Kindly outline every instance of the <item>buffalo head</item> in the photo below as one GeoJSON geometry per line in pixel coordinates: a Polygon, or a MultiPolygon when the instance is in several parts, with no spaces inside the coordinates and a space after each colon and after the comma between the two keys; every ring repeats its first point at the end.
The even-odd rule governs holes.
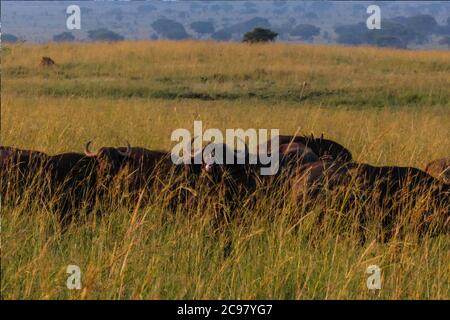
{"type": "Polygon", "coordinates": [[[103,147],[99,149],[95,152],[90,151],[90,145],[93,143],[90,141],[85,144],[84,152],[87,157],[95,159],[97,163],[97,167],[100,172],[104,175],[108,177],[112,177],[119,173],[120,170],[129,162],[131,153],[131,146],[127,141],[127,147],[126,151],[122,151],[117,148],[111,147],[103,147]]]}

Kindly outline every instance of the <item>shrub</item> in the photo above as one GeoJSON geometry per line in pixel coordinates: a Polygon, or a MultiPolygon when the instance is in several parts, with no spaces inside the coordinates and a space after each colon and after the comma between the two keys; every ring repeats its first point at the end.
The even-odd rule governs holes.
{"type": "Polygon", "coordinates": [[[53,36],[53,41],[58,42],[70,42],[75,40],[75,38],[72,33],[68,32],[63,32],[59,34],[53,36]]]}
{"type": "Polygon", "coordinates": [[[17,42],[20,39],[14,35],[5,33],[1,35],[1,40],[2,42],[13,43],[17,42]]]}
{"type": "Polygon", "coordinates": [[[224,29],[223,29],[216,31],[212,36],[211,35],[212,39],[219,41],[227,41],[231,39],[232,38],[232,34],[226,30],[224,29]]]}
{"type": "Polygon", "coordinates": [[[99,28],[101,29],[89,30],[88,33],[88,38],[94,41],[119,41],[124,40],[124,37],[117,33],[112,31],[105,28],[99,28]]]}
{"type": "Polygon", "coordinates": [[[184,39],[189,37],[184,27],[181,23],[168,19],[164,18],[160,18],[153,23],[152,26],[155,31],[164,37],[168,39],[175,40],[179,40],[184,39]]]}
{"type": "Polygon", "coordinates": [[[275,37],[279,36],[278,35],[278,33],[274,32],[269,29],[259,28],[255,28],[253,31],[245,33],[244,37],[242,41],[245,42],[253,43],[264,42],[271,42],[275,40],[275,37]]]}
{"type": "Polygon", "coordinates": [[[314,36],[316,36],[320,34],[320,28],[317,27],[313,25],[307,24],[300,24],[294,28],[290,33],[291,36],[298,37],[303,40],[312,40],[314,36]]]}
{"type": "Polygon", "coordinates": [[[209,21],[198,21],[191,23],[190,27],[196,32],[200,34],[210,34],[214,33],[215,29],[213,23],[209,21]]]}

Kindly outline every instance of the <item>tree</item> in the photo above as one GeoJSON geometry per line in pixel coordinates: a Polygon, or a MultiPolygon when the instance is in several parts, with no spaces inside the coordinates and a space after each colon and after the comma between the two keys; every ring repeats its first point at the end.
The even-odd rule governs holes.
{"type": "Polygon", "coordinates": [[[438,32],[440,27],[436,21],[433,16],[427,15],[416,15],[410,17],[398,16],[393,18],[387,21],[401,25],[407,29],[411,32],[413,32],[424,35],[427,35],[438,32]]]}
{"type": "Polygon", "coordinates": [[[210,34],[214,33],[215,30],[214,25],[212,22],[208,21],[199,21],[191,23],[190,27],[196,32],[200,34],[210,34]]]}
{"type": "Polygon", "coordinates": [[[253,31],[245,33],[242,41],[245,42],[253,43],[274,41],[276,39],[274,38],[278,36],[278,33],[274,32],[269,29],[259,28],[255,28],[253,31]]]}
{"type": "MultiPolygon", "coordinates": [[[[80,9],[82,14],[87,14],[93,12],[93,9],[88,7],[81,7],[80,9]]],[[[66,10],[67,9],[64,9],[64,13],[66,10]]]]}
{"type": "Polygon", "coordinates": [[[416,32],[410,28],[406,27],[396,18],[395,21],[391,20],[381,20],[382,29],[378,30],[368,30],[364,23],[339,26],[335,27],[335,31],[338,36],[337,41],[339,43],[355,45],[363,44],[378,45],[377,39],[388,37],[392,40],[387,40],[387,42],[395,41],[391,37],[399,38],[405,47],[411,42],[421,43],[426,40],[424,34],[416,32]]]}
{"type": "Polygon", "coordinates": [[[20,39],[14,35],[5,33],[1,35],[1,41],[7,43],[14,43],[18,41],[20,39]]]}
{"type": "Polygon", "coordinates": [[[404,42],[400,38],[393,36],[382,36],[376,38],[376,45],[380,47],[388,47],[402,49],[406,48],[406,46],[404,42]]]}
{"type": "Polygon", "coordinates": [[[450,35],[450,16],[446,21],[447,24],[445,25],[440,25],[437,27],[438,31],[436,33],[446,36],[444,35],[450,35]]]}
{"type": "Polygon", "coordinates": [[[124,40],[124,37],[120,35],[119,34],[105,28],[99,28],[101,29],[89,30],[88,33],[88,38],[94,41],[119,41],[124,40]]]}
{"type": "Polygon", "coordinates": [[[75,38],[72,33],[68,32],[63,32],[59,34],[53,36],[53,41],[58,42],[70,42],[75,40],[75,38]]]}
{"type": "Polygon", "coordinates": [[[446,36],[442,38],[439,42],[439,44],[443,45],[447,45],[450,49],[450,36],[446,36]]]}
{"type": "Polygon", "coordinates": [[[165,18],[160,18],[153,23],[152,26],[155,31],[164,37],[168,39],[175,40],[179,40],[184,39],[189,37],[184,27],[181,23],[165,18]]]}
{"type": "Polygon", "coordinates": [[[114,17],[115,20],[119,21],[119,22],[123,20],[123,12],[121,8],[113,8],[108,11],[108,15],[112,17],[114,17]]]}
{"type": "MultiPolygon", "coordinates": [[[[335,26],[334,30],[338,36],[337,41],[339,43],[353,45],[359,45],[365,43],[371,43],[370,34],[370,29],[369,31],[363,22],[357,24],[345,25],[335,26]]],[[[375,30],[378,32],[379,30],[375,30]]]]}
{"type": "Polygon", "coordinates": [[[313,25],[307,24],[299,24],[289,33],[291,36],[298,37],[303,40],[313,40],[313,37],[319,35],[320,33],[320,28],[317,27],[313,25]]]}
{"type": "Polygon", "coordinates": [[[318,15],[316,13],[309,11],[311,12],[306,12],[303,16],[303,18],[308,19],[318,19],[318,15]]]}
{"type": "Polygon", "coordinates": [[[221,29],[212,34],[212,39],[219,41],[228,41],[232,38],[232,34],[226,30],[222,29],[221,29]]]}

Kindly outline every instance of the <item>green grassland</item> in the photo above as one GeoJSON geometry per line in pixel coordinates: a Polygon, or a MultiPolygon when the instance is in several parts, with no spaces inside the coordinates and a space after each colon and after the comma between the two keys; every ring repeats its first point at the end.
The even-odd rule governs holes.
{"type": "MultiPolygon", "coordinates": [[[[1,144],[44,151],[51,154],[70,151],[82,152],[85,141],[94,140],[94,146],[123,146],[127,139],[132,145],[169,151],[173,145],[169,134],[178,127],[193,130],[193,120],[202,120],[205,128],[278,128],[282,134],[307,133],[322,134],[348,147],[357,161],[380,165],[408,165],[423,168],[428,161],[450,155],[450,51],[415,51],[278,44],[258,45],[157,41],[84,44],[13,45],[1,48],[1,144]],[[58,65],[48,68],[38,66],[42,56],[51,56],[58,65]]],[[[256,208],[240,207],[239,217],[218,233],[212,226],[213,204],[207,203],[171,214],[160,209],[166,194],[156,194],[148,205],[110,210],[100,219],[90,215],[84,224],[74,226],[61,234],[54,215],[44,203],[1,205],[1,294],[4,299],[160,299],[184,298],[189,299],[264,299],[450,299],[450,235],[417,239],[413,233],[382,244],[372,237],[360,245],[354,224],[331,195],[326,202],[297,208],[295,203],[275,205],[281,194],[268,195],[260,192],[256,208]],[[366,268],[374,263],[382,268],[382,290],[371,291],[366,288],[366,268]],[[68,290],[66,268],[70,264],[79,265],[82,271],[82,290],[68,290]],[[315,218],[320,210],[326,210],[325,224],[317,225],[315,218]],[[223,253],[231,239],[233,247],[228,256],[223,253]]],[[[410,206],[403,214],[410,215],[419,209],[410,206]]],[[[361,204],[351,211],[355,213],[365,205],[361,204]]]]}

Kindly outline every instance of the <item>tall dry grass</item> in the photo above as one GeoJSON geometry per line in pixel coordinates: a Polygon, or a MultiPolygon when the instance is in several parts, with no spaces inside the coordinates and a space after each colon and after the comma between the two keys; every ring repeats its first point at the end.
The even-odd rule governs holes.
{"type": "MultiPolygon", "coordinates": [[[[356,160],[378,165],[386,164],[409,165],[424,168],[427,161],[448,155],[450,149],[449,128],[450,64],[449,53],[273,44],[265,46],[200,42],[163,42],[159,41],[106,44],[62,44],[9,46],[2,54],[1,144],[40,150],[52,154],[69,151],[81,152],[84,142],[94,139],[94,146],[119,146],[129,140],[132,145],[155,149],[171,150],[170,132],[178,127],[192,130],[193,120],[202,120],[205,128],[279,128],[281,133],[312,132],[340,142],[352,151],[356,160]],[[40,56],[50,56],[59,64],[54,68],[38,68],[40,56]]],[[[344,213],[338,199],[331,194],[323,201],[302,206],[289,201],[280,206],[280,194],[259,192],[255,207],[240,206],[239,217],[217,233],[213,224],[214,203],[202,203],[188,209],[180,207],[173,214],[162,208],[168,195],[157,192],[145,206],[122,207],[104,211],[101,219],[88,214],[85,223],[74,225],[62,234],[54,213],[37,200],[12,206],[2,202],[1,215],[1,294],[4,299],[79,299],[100,298],[113,299],[206,298],[341,299],[450,299],[450,239],[448,235],[418,239],[412,231],[387,243],[381,243],[373,236],[361,245],[353,216],[365,207],[363,203],[344,213]],[[368,291],[366,268],[374,263],[382,268],[382,290],[368,291]],[[78,264],[82,271],[82,289],[71,291],[66,286],[68,264],[78,264]],[[317,218],[324,209],[328,216],[319,226],[317,218]],[[233,247],[228,256],[224,255],[230,243],[233,247]]],[[[406,218],[422,211],[419,207],[413,205],[402,212],[406,218]]]]}

